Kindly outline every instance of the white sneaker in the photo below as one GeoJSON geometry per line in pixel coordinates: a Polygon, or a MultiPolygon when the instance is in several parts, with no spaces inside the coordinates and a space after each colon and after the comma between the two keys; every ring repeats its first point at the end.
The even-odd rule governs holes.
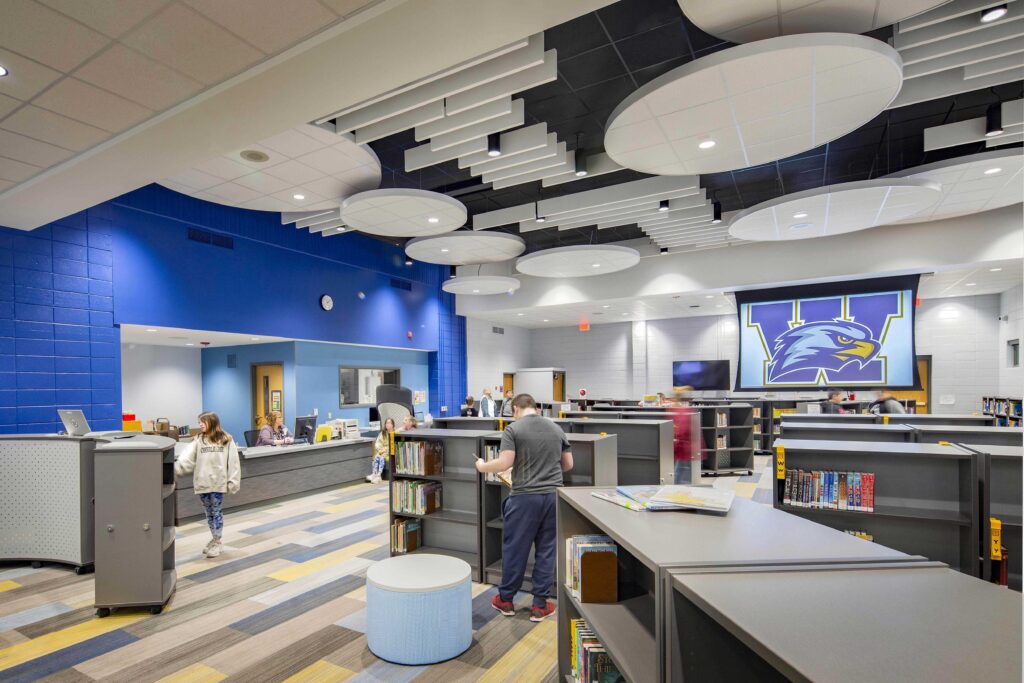
{"type": "Polygon", "coordinates": [[[374,480],[374,475],[372,474],[366,476],[366,481],[371,483],[375,483],[374,480]]]}
{"type": "Polygon", "coordinates": [[[223,546],[222,542],[214,542],[209,549],[205,554],[207,558],[215,558],[219,556],[222,552],[223,546]]]}
{"type": "Polygon", "coordinates": [[[379,475],[373,475],[372,483],[376,484],[380,484],[382,480],[381,476],[379,475]]]}
{"type": "Polygon", "coordinates": [[[211,539],[206,545],[201,552],[205,555],[210,551],[213,546],[217,542],[216,539],[211,538],[211,539]]]}

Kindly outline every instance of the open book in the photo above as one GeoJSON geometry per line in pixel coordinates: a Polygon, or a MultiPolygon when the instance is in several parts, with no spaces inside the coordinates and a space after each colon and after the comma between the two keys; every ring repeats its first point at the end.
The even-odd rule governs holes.
{"type": "Polygon", "coordinates": [[[735,493],[710,487],[678,485],[665,486],[653,485],[639,485],[637,486],[619,486],[613,491],[609,490],[592,492],[593,496],[633,510],[664,511],[690,509],[720,512],[729,512],[735,493]]]}

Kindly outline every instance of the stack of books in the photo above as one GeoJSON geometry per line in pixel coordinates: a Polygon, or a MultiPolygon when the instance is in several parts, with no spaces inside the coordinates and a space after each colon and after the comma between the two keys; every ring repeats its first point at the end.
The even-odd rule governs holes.
{"type": "Polygon", "coordinates": [[[798,507],[845,510],[864,512],[874,512],[874,473],[856,472],[808,471],[794,469],[787,470],[783,494],[783,504],[798,507]]]}
{"type": "Polygon", "coordinates": [[[566,539],[566,587],[574,598],[585,603],[614,603],[618,601],[617,590],[617,559],[618,545],[607,535],[574,535],[566,539]]]}
{"type": "Polygon", "coordinates": [[[723,449],[727,448],[727,440],[725,435],[721,435],[716,437],[716,449],[723,449]]]}
{"type": "MultiPolygon", "coordinates": [[[[492,482],[501,483],[509,487],[512,487],[512,471],[511,468],[497,473],[486,473],[484,479],[488,482],[492,482]]],[[[496,445],[487,445],[484,449],[484,460],[489,462],[498,458],[500,453],[500,447],[496,445]]]]}
{"type": "Polygon", "coordinates": [[[873,541],[874,539],[873,535],[865,531],[857,530],[845,530],[845,533],[860,538],[864,540],[873,541]]]}
{"type": "Polygon", "coordinates": [[[757,419],[761,418],[761,408],[759,407],[754,407],[753,410],[753,419],[757,419]]]}
{"type": "Polygon", "coordinates": [[[395,456],[395,474],[424,476],[439,475],[443,473],[443,443],[435,441],[404,441],[397,444],[395,456]]]}
{"type": "Polygon", "coordinates": [[[442,507],[442,485],[438,482],[419,480],[394,480],[392,484],[392,511],[399,514],[407,514],[426,515],[434,512],[442,507]]]}
{"type": "Polygon", "coordinates": [[[576,683],[616,683],[625,682],[624,678],[612,661],[608,653],[584,619],[570,619],[570,654],[572,666],[572,677],[576,683]]]}
{"type": "Polygon", "coordinates": [[[717,427],[728,427],[728,416],[725,412],[717,413],[717,427]]]}
{"type": "Polygon", "coordinates": [[[393,523],[391,529],[391,548],[393,553],[404,553],[411,552],[420,547],[421,543],[420,532],[421,526],[419,521],[414,519],[396,519],[393,523]]]}

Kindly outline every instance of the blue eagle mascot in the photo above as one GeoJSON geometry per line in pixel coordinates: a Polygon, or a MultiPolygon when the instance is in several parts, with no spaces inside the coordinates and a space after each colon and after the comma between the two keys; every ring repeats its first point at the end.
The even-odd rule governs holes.
{"type": "Polygon", "coordinates": [[[855,361],[862,368],[877,356],[881,343],[872,337],[872,331],[863,324],[837,319],[830,321],[817,321],[795,327],[779,335],[774,341],[774,351],[769,367],[769,383],[790,373],[800,370],[838,370],[855,361]]]}

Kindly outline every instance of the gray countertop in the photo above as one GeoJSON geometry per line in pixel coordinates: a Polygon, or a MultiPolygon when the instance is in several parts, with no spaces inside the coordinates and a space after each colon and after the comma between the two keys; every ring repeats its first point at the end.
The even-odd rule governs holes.
{"type": "Polygon", "coordinates": [[[913,427],[898,423],[880,424],[853,422],[818,422],[798,420],[794,422],[783,420],[782,425],[783,432],[788,429],[795,430],[805,430],[856,431],[901,432],[905,433],[913,431],[913,427]]]}
{"type": "Polygon", "coordinates": [[[364,438],[356,439],[340,439],[311,444],[295,444],[284,446],[263,446],[240,449],[241,456],[246,459],[252,459],[301,453],[349,446],[353,445],[373,443],[374,439],[364,438]]]}
{"type": "Polygon", "coordinates": [[[961,458],[970,457],[970,454],[954,445],[943,445],[926,443],[854,441],[837,441],[810,439],[804,440],[793,439],[788,440],[783,438],[774,440],[774,447],[783,446],[787,453],[804,451],[830,453],[895,454],[899,455],[961,458]]]}

